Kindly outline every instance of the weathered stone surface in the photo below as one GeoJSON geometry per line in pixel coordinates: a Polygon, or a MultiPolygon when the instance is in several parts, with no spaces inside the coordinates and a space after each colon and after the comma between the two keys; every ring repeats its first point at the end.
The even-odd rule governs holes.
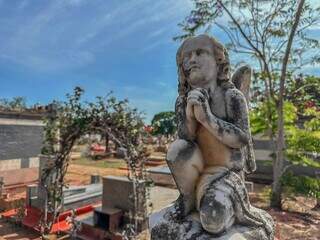
{"type": "MultiPolygon", "coordinates": [[[[127,214],[134,212],[139,213],[142,219],[138,219],[138,227],[139,231],[143,230],[147,228],[147,222],[145,219],[147,214],[146,209],[147,203],[141,200],[148,199],[144,196],[146,193],[146,191],[142,191],[139,193],[135,192],[134,182],[125,177],[107,176],[103,177],[102,210],[112,208],[116,208],[122,210],[126,216],[127,214]],[[135,194],[141,201],[137,201],[137,205],[135,207],[135,202],[134,198],[135,194]]],[[[145,190],[146,188],[145,186],[146,182],[142,180],[135,184],[140,184],[141,188],[145,190]]],[[[128,219],[124,216],[124,222],[126,223],[128,219]]]]}
{"type": "MultiPolygon", "coordinates": [[[[43,144],[43,126],[39,125],[37,121],[32,122],[32,120],[30,125],[18,125],[14,122],[4,122],[8,120],[2,119],[0,115],[0,136],[1,134],[0,142],[1,146],[0,153],[0,171],[1,169],[1,164],[5,164],[3,162],[7,161],[11,159],[20,159],[20,165],[14,168],[8,168],[13,169],[28,168],[30,163],[29,162],[29,158],[36,157],[40,154],[41,148],[43,144]]],[[[5,168],[1,170],[6,170],[5,168]]],[[[19,124],[18,120],[16,120],[18,123],[19,124]]]]}
{"type": "Polygon", "coordinates": [[[103,177],[103,189],[102,206],[105,208],[116,208],[121,209],[125,211],[129,211],[133,209],[134,209],[134,207],[132,199],[131,199],[133,195],[133,182],[131,181],[127,178],[123,177],[110,176],[107,176],[103,177]]]}
{"type": "Polygon", "coordinates": [[[259,227],[250,227],[235,225],[230,229],[219,236],[210,234],[203,229],[199,220],[197,213],[193,213],[186,218],[181,221],[176,220],[172,215],[176,210],[173,205],[172,205],[150,216],[149,225],[151,229],[151,239],[154,240],[209,240],[257,240],[266,239],[267,237],[263,229],[259,227]]]}
{"type": "Polygon", "coordinates": [[[230,65],[227,50],[216,40],[206,35],[199,35],[185,40],[177,52],[177,61],[179,77],[179,95],[176,102],[176,114],[178,125],[178,138],[170,146],[167,153],[167,162],[180,194],[173,210],[166,213],[163,218],[159,218],[156,224],[151,224],[152,240],[169,239],[215,239],[225,239],[272,240],[274,235],[274,224],[270,215],[264,211],[253,207],[250,203],[244,180],[245,173],[251,173],[256,170],[256,166],[250,129],[248,109],[249,93],[251,77],[251,68],[247,66],[239,67],[230,79],[230,65]],[[197,221],[192,218],[193,211],[199,216],[197,221]]]}

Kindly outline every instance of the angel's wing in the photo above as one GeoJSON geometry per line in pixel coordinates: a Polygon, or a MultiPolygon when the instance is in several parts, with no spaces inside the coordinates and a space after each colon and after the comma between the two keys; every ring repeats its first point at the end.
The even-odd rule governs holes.
{"type": "MultiPolygon", "coordinates": [[[[236,87],[238,89],[244,94],[249,109],[250,93],[250,87],[252,71],[250,66],[246,65],[243,66],[239,67],[235,72],[232,77],[232,81],[236,87]]],[[[248,144],[241,149],[245,158],[245,172],[250,173],[255,171],[256,169],[256,164],[254,155],[252,139],[251,135],[250,126],[249,127],[249,135],[250,135],[248,144]]]]}
{"type": "Polygon", "coordinates": [[[232,77],[232,81],[236,87],[238,89],[243,93],[246,99],[248,105],[249,105],[250,97],[250,87],[252,71],[250,66],[249,65],[246,65],[239,67],[235,72],[232,77]]]}

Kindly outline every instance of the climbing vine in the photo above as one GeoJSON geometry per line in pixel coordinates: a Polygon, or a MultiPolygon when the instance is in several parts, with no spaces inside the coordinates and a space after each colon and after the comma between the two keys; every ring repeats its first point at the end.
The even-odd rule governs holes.
{"type": "Polygon", "coordinates": [[[52,159],[44,169],[41,175],[41,183],[45,190],[46,194],[46,207],[41,222],[42,234],[49,234],[53,224],[61,211],[63,204],[63,188],[66,186],[65,181],[65,177],[69,163],[69,155],[76,141],[82,136],[88,133],[94,133],[106,136],[116,144],[123,153],[128,166],[128,178],[133,182],[134,192],[132,199],[134,203],[134,210],[128,214],[129,221],[128,225],[133,237],[138,231],[139,226],[146,218],[147,213],[146,188],[145,182],[146,178],[145,160],[147,155],[141,139],[144,133],[143,122],[140,112],[136,109],[130,107],[128,100],[117,100],[111,93],[104,97],[97,97],[95,102],[84,102],[81,98],[84,92],[82,88],[76,87],[72,95],[67,95],[67,100],[63,102],[54,102],[51,106],[51,110],[45,120],[45,141],[42,153],[48,156],[52,159]]]}

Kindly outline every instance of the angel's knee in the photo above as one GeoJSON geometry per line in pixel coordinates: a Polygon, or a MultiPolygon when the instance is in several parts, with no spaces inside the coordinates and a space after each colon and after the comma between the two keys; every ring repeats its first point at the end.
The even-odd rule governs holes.
{"type": "Polygon", "coordinates": [[[235,219],[233,206],[231,201],[229,197],[225,196],[223,192],[218,191],[214,193],[216,194],[211,194],[205,195],[201,202],[200,213],[200,217],[201,223],[204,229],[209,232],[215,234],[219,234],[227,230],[233,224],[235,219]]]}
{"type": "Polygon", "coordinates": [[[182,139],[177,139],[179,140],[174,141],[170,146],[167,153],[167,162],[169,166],[173,166],[174,167],[178,166],[182,168],[194,168],[199,172],[203,170],[203,164],[202,155],[200,150],[196,143],[195,143],[191,141],[187,141],[182,139]]]}
{"type": "Polygon", "coordinates": [[[190,159],[195,149],[196,148],[195,143],[181,139],[177,139],[170,145],[167,154],[167,161],[171,162],[175,162],[177,161],[190,159]]]}

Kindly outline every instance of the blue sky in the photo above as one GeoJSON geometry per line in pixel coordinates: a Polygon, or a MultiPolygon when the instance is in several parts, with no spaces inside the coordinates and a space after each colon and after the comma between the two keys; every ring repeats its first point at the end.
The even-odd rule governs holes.
{"type": "Polygon", "coordinates": [[[191,1],[184,0],[48,0],[0,0],[0,98],[10,98],[14,96],[25,96],[29,104],[40,103],[45,104],[55,99],[63,99],[66,93],[70,93],[75,86],[82,86],[86,91],[86,98],[91,100],[98,95],[104,95],[113,89],[115,96],[121,98],[128,98],[132,105],[146,112],[147,122],[151,119],[154,114],[160,111],[173,110],[177,91],[177,78],[175,56],[179,43],[173,41],[172,37],[180,33],[176,23],[180,23],[193,7],[191,1]]]}

